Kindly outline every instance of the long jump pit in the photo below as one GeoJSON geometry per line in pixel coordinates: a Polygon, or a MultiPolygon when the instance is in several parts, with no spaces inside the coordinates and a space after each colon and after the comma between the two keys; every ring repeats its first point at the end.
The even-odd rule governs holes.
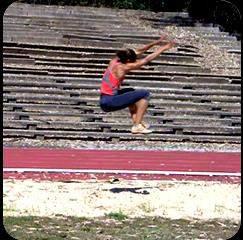
{"type": "Polygon", "coordinates": [[[62,149],[32,148],[24,148],[4,147],[3,152],[4,159],[3,166],[3,194],[4,210],[4,215],[11,216],[22,216],[26,215],[43,216],[50,216],[63,215],[83,217],[99,217],[114,212],[121,211],[130,217],[154,216],[175,219],[181,218],[186,219],[199,219],[203,220],[214,219],[228,219],[235,222],[239,222],[241,209],[240,199],[240,152],[211,152],[167,151],[92,150],[62,149]]]}

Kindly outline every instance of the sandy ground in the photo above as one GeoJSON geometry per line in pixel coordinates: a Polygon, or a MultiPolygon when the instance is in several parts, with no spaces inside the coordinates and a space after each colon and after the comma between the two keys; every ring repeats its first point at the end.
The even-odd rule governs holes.
{"type": "Polygon", "coordinates": [[[96,217],[115,212],[120,212],[131,217],[158,216],[174,219],[198,219],[202,220],[215,219],[227,219],[236,222],[240,222],[241,210],[241,189],[240,184],[230,184],[215,182],[185,182],[159,181],[123,180],[116,182],[89,180],[91,181],[59,182],[50,182],[48,181],[38,182],[30,180],[19,180],[9,179],[3,181],[3,196],[4,216],[23,216],[27,215],[40,216],[54,216],[59,215],[85,217],[96,217]]]}

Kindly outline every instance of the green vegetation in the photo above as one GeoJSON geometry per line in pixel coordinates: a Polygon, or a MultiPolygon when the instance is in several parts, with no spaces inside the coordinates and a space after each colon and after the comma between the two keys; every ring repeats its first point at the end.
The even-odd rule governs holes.
{"type": "Polygon", "coordinates": [[[72,217],[68,217],[60,215],[54,218],[42,217],[4,217],[4,226],[8,233],[14,238],[24,240],[35,240],[39,239],[57,240],[64,239],[73,240],[77,239],[88,240],[102,240],[106,239],[113,240],[164,240],[162,239],[170,240],[178,239],[182,240],[203,239],[213,240],[220,239],[227,239],[234,235],[239,230],[239,225],[228,221],[217,220],[204,222],[200,221],[190,221],[181,219],[177,220],[173,220],[161,218],[154,218],[150,217],[144,218],[138,218],[134,219],[128,218],[121,220],[125,215],[120,212],[116,213],[110,213],[107,217],[91,219],[72,217]],[[112,218],[117,218],[117,220],[111,219],[112,218]]]}
{"type": "Polygon", "coordinates": [[[107,217],[120,221],[124,220],[129,217],[126,216],[126,215],[121,212],[121,210],[118,211],[120,212],[112,212],[108,214],[107,213],[107,217]]]}

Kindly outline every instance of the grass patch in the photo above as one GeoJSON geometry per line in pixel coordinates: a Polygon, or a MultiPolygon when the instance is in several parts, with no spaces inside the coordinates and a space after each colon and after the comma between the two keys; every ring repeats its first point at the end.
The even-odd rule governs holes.
{"type": "Polygon", "coordinates": [[[77,239],[88,240],[102,240],[106,239],[113,240],[164,240],[173,240],[177,239],[184,240],[205,239],[210,240],[223,239],[227,239],[235,235],[239,228],[239,224],[233,223],[229,221],[216,220],[212,221],[192,221],[180,219],[176,220],[149,217],[132,219],[128,218],[120,211],[117,213],[111,213],[104,217],[92,219],[73,217],[61,216],[57,216],[53,218],[43,217],[4,217],[4,224],[5,228],[10,235],[16,239],[27,240],[59,240],[64,239],[73,240],[77,239]]]}
{"type": "Polygon", "coordinates": [[[128,218],[128,216],[122,213],[120,209],[119,212],[112,212],[106,215],[107,217],[120,221],[124,220],[128,218]]]}
{"type": "Polygon", "coordinates": [[[142,203],[139,207],[140,209],[147,213],[151,213],[153,210],[153,209],[150,205],[149,203],[142,203]]]}

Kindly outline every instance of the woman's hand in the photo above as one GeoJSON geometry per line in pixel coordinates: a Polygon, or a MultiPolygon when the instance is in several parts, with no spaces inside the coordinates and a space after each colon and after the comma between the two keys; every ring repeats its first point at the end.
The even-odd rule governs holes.
{"type": "Polygon", "coordinates": [[[167,39],[167,35],[163,34],[163,36],[162,34],[159,40],[161,44],[164,40],[166,40],[167,39]]]}
{"type": "Polygon", "coordinates": [[[151,48],[157,45],[166,44],[166,42],[171,42],[168,39],[167,35],[163,34],[159,39],[152,42],[142,47],[135,50],[136,53],[138,57],[145,52],[151,48]]]}
{"type": "Polygon", "coordinates": [[[165,35],[161,35],[161,37],[157,40],[155,41],[155,45],[159,45],[164,42],[167,38],[167,36],[165,35]]]}
{"type": "Polygon", "coordinates": [[[166,50],[170,49],[177,45],[178,44],[174,41],[169,41],[165,46],[166,50]]]}
{"type": "Polygon", "coordinates": [[[171,48],[178,45],[178,43],[177,43],[173,40],[169,39],[167,35],[162,35],[159,40],[157,40],[159,46],[162,42],[165,46],[166,44],[168,48],[171,48]]]}

